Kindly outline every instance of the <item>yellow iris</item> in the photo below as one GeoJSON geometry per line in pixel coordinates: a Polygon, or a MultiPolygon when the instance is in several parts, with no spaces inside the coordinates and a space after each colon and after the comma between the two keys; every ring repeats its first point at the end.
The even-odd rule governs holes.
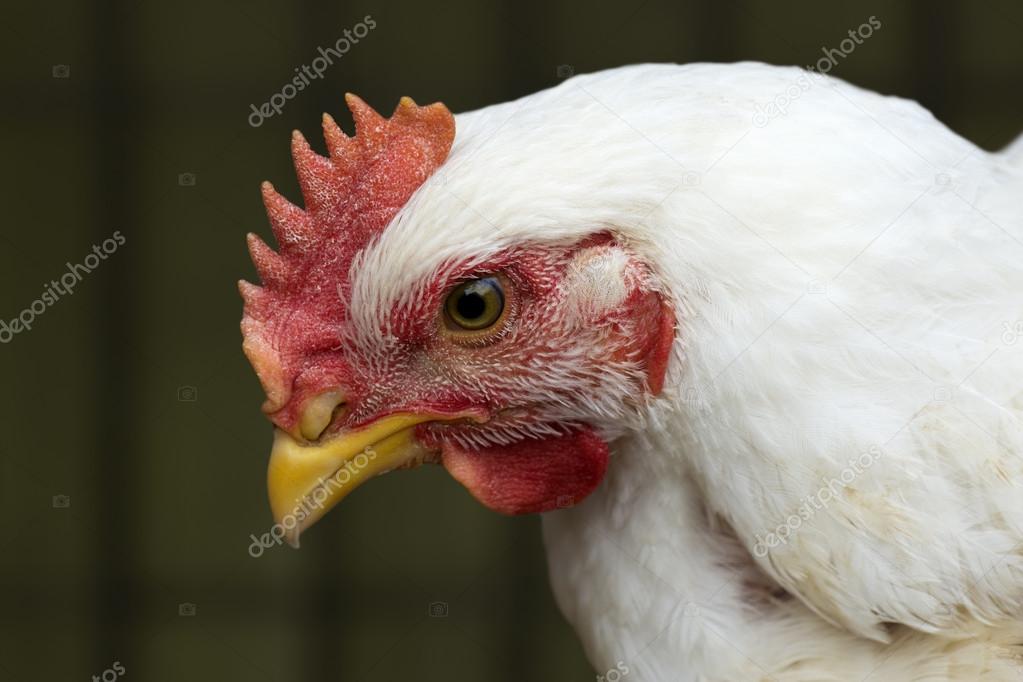
{"type": "Polygon", "coordinates": [[[477,332],[489,329],[501,320],[505,311],[505,299],[503,287],[499,279],[493,276],[489,276],[462,283],[449,294],[445,304],[445,312],[449,323],[448,327],[453,331],[464,330],[470,332],[477,332]]]}

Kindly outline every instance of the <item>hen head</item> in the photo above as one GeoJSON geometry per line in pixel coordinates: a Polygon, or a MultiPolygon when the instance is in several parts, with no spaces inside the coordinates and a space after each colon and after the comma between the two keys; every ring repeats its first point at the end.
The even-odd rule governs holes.
{"type": "MultiPolygon", "coordinates": [[[[641,407],[661,389],[674,333],[672,308],[647,264],[613,228],[599,223],[573,235],[501,236],[501,225],[489,225],[487,240],[468,237],[450,216],[417,213],[416,197],[426,183],[449,199],[458,193],[439,176],[455,140],[455,117],[441,104],[419,107],[405,97],[387,120],[351,94],[346,98],[356,123],[356,136],[348,138],[329,116],[323,118],[329,157],[318,155],[296,131],[291,148],[306,208],[300,210],[264,183],[263,197],[279,250],[275,251],[253,234],[248,243],[263,286],[239,283],[244,300],[243,347],[267,394],[263,409],[276,428],[268,475],[271,507],[290,542],[360,483],[381,472],[438,461],[485,506],[509,514],[541,512],[578,503],[600,483],[608,463],[608,444],[641,416],[641,407]],[[401,236],[416,223],[411,239],[401,236]]],[[[463,203],[467,219],[486,222],[463,203]]],[[[499,182],[481,176],[475,182],[499,182]]]]}

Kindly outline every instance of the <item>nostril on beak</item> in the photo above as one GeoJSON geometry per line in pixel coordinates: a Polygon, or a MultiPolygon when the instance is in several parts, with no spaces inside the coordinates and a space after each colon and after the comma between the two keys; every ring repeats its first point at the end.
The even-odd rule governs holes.
{"type": "Polygon", "coordinates": [[[299,426],[302,437],[310,441],[318,440],[323,433],[337,415],[343,410],[346,403],[343,393],[339,391],[330,391],[317,396],[306,404],[301,417],[299,426]]]}

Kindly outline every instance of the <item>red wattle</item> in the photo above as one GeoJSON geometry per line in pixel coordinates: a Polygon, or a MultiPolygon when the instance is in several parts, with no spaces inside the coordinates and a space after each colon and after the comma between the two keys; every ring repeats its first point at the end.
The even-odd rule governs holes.
{"type": "Polygon", "coordinates": [[[598,486],[606,471],[609,453],[607,444],[587,426],[567,435],[538,439],[528,439],[511,444],[467,449],[446,441],[442,446],[442,460],[445,467],[478,501],[494,511],[513,515],[543,512],[572,506],[585,498],[598,486]]]}

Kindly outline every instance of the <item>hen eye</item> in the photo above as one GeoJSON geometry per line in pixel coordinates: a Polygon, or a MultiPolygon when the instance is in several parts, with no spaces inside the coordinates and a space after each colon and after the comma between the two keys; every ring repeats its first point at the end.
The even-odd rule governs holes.
{"type": "Polygon", "coordinates": [[[466,282],[458,286],[449,294],[445,304],[445,312],[449,329],[456,332],[462,330],[469,332],[479,332],[491,329],[505,316],[505,296],[502,284],[498,277],[489,276],[466,282]]]}

